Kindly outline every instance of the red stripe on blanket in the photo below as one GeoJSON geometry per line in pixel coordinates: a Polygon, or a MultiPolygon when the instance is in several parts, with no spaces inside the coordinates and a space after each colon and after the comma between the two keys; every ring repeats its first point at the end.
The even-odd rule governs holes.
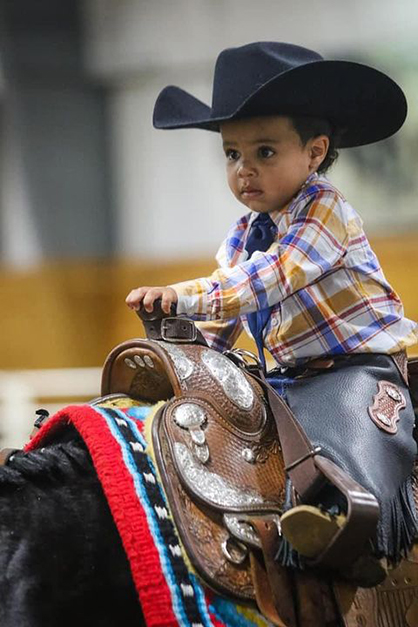
{"type": "Polygon", "coordinates": [[[56,414],[44,425],[36,436],[26,445],[25,450],[30,451],[46,445],[55,432],[71,422],[80,434],[87,446],[124,546],[130,565],[134,582],[137,589],[146,624],[150,627],[178,627],[178,622],[173,612],[171,594],[162,570],[158,551],[149,530],[147,518],[134,487],[133,480],[124,463],[120,446],[112,435],[103,416],[93,408],[88,406],[69,406],[56,414]]]}

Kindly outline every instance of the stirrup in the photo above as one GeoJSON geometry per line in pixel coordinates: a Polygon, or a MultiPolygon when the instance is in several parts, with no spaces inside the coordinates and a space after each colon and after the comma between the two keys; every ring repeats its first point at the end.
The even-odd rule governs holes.
{"type": "Polygon", "coordinates": [[[376,498],[355,481],[344,471],[332,461],[317,454],[315,458],[315,465],[328,481],[342,493],[347,501],[347,513],[345,519],[323,551],[315,557],[307,560],[308,564],[313,567],[318,567],[341,571],[352,566],[355,561],[363,555],[368,541],[374,536],[377,528],[380,508],[376,498]]]}
{"type": "Polygon", "coordinates": [[[333,516],[317,507],[309,505],[299,505],[290,509],[283,514],[280,520],[282,534],[296,551],[305,557],[314,558],[323,553],[341,527],[344,525],[346,517],[343,515],[333,516]]]}
{"type": "MultiPolygon", "coordinates": [[[[282,534],[294,549],[303,556],[312,559],[323,553],[330,544],[334,537],[346,522],[346,516],[342,514],[338,515],[332,515],[316,507],[307,505],[301,505],[292,508],[283,514],[280,521],[282,534]]],[[[383,582],[388,574],[378,559],[372,555],[363,554],[350,565],[343,568],[339,567],[339,574],[342,578],[363,588],[373,587],[383,582]]]]}

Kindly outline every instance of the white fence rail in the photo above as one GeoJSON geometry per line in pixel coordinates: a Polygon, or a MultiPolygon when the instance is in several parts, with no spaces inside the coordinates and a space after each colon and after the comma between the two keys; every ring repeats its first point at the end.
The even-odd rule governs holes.
{"type": "Polygon", "coordinates": [[[101,368],[76,368],[72,369],[58,369],[11,371],[0,371],[0,447],[21,447],[27,440],[36,417],[35,411],[41,407],[52,413],[70,403],[84,402],[100,395],[100,388],[101,368]]]}

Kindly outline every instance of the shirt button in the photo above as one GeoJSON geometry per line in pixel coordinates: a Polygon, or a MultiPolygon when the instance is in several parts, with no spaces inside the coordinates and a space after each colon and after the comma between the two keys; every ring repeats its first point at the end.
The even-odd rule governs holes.
{"type": "Polygon", "coordinates": [[[277,317],[272,317],[271,322],[272,326],[276,326],[278,325],[278,321],[277,317]]]}

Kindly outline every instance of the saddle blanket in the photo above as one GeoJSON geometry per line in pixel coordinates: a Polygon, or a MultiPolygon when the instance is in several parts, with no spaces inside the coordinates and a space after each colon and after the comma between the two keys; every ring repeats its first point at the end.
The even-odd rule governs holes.
{"type": "Polygon", "coordinates": [[[89,451],[98,477],[101,483],[130,564],[132,574],[147,627],[272,627],[271,623],[254,609],[239,605],[211,591],[200,583],[183,552],[150,451],[148,431],[145,427],[145,420],[155,414],[155,407],[134,405],[126,398],[125,406],[87,405],[68,406],[50,418],[25,448],[27,452],[54,442],[54,435],[71,424],[78,431],[89,451]]]}

